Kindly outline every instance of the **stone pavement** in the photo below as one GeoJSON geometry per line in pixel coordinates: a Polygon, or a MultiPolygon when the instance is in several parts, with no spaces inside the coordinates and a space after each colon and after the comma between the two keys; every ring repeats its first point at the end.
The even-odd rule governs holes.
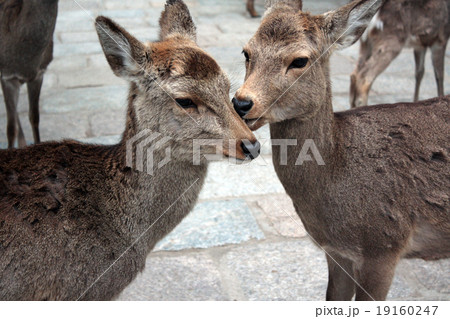
{"type": "MultiPolygon", "coordinates": [[[[326,263],[323,252],[312,244],[295,213],[291,202],[276,177],[271,160],[271,150],[267,142],[262,156],[251,164],[238,166],[224,162],[212,164],[205,187],[196,208],[175,231],[158,244],[156,251],[149,256],[145,271],[124,291],[118,300],[323,300],[327,281],[326,263]]],[[[110,144],[118,140],[124,128],[127,84],[113,75],[101,51],[93,25],[93,17],[101,14],[113,18],[142,40],[156,40],[158,32],[157,23],[165,0],[61,0],[55,36],[55,58],[46,74],[41,101],[41,135],[43,140],[77,139],[88,142],[110,144]]],[[[230,75],[236,90],[242,82],[244,74],[244,60],[241,54],[242,47],[257,29],[260,19],[250,19],[245,10],[245,0],[187,0],[198,27],[198,43],[212,54],[230,75]]],[[[395,300],[450,300],[450,261],[425,262],[418,260],[403,260],[399,267],[388,299],[395,300]]],[[[412,101],[414,86],[414,63],[412,50],[406,50],[375,83],[370,100],[370,104],[412,101]]],[[[334,54],[331,64],[335,110],[345,110],[348,105],[349,76],[354,67],[358,52],[358,45],[334,54]]],[[[304,0],[304,7],[314,13],[325,12],[347,2],[347,0],[304,0]]],[[[436,88],[429,55],[420,98],[430,98],[436,96],[436,88]]],[[[19,111],[27,139],[32,137],[27,115],[28,106],[24,86],[20,99],[19,111]]],[[[0,144],[6,146],[6,119],[4,103],[0,98],[0,144]]],[[[450,51],[446,59],[446,90],[450,87],[450,51]]],[[[269,139],[269,130],[266,126],[256,133],[262,139],[269,139]]],[[[259,0],[257,9],[263,13],[263,0],[259,0]]]]}

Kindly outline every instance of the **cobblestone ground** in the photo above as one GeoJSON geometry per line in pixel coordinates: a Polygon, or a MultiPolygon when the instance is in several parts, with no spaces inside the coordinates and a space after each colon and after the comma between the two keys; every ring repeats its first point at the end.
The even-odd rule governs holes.
{"type": "MultiPolygon", "coordinates": [[[[197,207],[175,231],[162,241],[148,259],[145,271],[120,295],[119,300],[323,300],[327,281],[326,261],[323,252],[312,244],[274,172],[269,145],[265,145],[263,156],[249,165],[235,166],[225,162],[212,164],[208,178],[197,207]]],[[[142,40],[154,40],[157,36],[157,22],[165,0],[60,0],[60,8],[55,36],[55,58],[46,75],[41,102],[41,135],[44,140],[77,139],[82,141],[108,144],[117,141],[124,128],[127,85],[113,75],[101,51],[93,25],[93,18],[100,13],[113,18],[142,40]]],[[[198,25],[199,44],[212,54],[229,74],[237,89],[242,82],[244,66],[241,48],[256,30],[261,20],[248,18],[243,0],[194,0],[188,3],[198,25]]],[[[388,298],[392,300],[450,300],[449,261],[426,262],[415,260],[401,261],[388,298]]],[[[414,66],[412,50],[406,50],[375,83],[370,100],[370,104],[412,101],[414,85],[414,66]]],[[[349,76],[354,67],[358,52],[357,46],[335,53],[331,63],[335,110],[345,110],[348,105],[349,76]]],[[[305,0],[304,7],[314,13],[324,12],[343,4],[347,0],[305,0]]],[[[420,98],[431,98],[437,94],[429,57],[420,98]]],[[[27,138],[32,136],[27,116],[28,107],[24,86],[20,99],[20,116],[27,138]]],[[[4,104],[0,98],[0,144],[6,146],[6,120],[4,104]]],[[[450,87],[450,51],[446,59],[446,90],[450,87]]],[[[269,139],[268,127],[264,127],[257,133],[261,139],[269,139]]],[[[258,4],[259,13],[263,11],[262,0],[258,4]]]]}

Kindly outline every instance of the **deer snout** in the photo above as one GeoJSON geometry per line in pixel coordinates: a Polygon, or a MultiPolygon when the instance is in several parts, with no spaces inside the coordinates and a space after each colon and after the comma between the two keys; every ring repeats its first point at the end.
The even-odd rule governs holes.
{"type": "Polygon", "coordinates": [[[233,98],[232,102],[235,109],[239,116],[243,118],[244,117],[250,112],[254,105],[253,101],[251,100],[240,100],[236,98],[233,98]]]}

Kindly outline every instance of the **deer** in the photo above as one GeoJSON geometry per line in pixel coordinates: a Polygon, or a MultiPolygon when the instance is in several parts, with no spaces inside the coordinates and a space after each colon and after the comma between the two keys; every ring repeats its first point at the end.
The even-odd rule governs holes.
{"type": "Polygon", "coordinates": [[[103,16],[97,17],[95,25],[103,51],[113,72],[130,83],[126,126],[121,142],[111,146],[83,144],[75,141],[49,142],[18,149],[0,151],[0,300],[110,300],[115,298],[136,276],[144,267],[146,258],[157,242],[174,229],[192,209],[204,182],[208,165],[207,155],[216,154],[217,148],[211,145],[200,148],[201,156],[199,163],[193,163],[195,139],[223,139],[221,151],[225,156],[243,161],[255,158],[258,154],[260,146],[253,134],[234,110],[229,97],[230,83],[226,75],[213,58],[196,45],[196,28],[186,4],[180,0],[168,0],[160,19],[160,42],[142,43],[115,22],[103,16]],[[171,160],[155,169],[152,174],[132,168],[128,155],[132,155],[132,162],[147,151],[152,153],[144,161],[144,165],[163,163],[167,157],[169,148],[171,160]]]}
{"type": "Polygon", "coordinates": [[[256,33],[245,46],[243,52],[246,59],[245,82],[237,91],[233,101],[234,107],[252,130],[256,130],[266,124],[270,124],[271,138],[285,142],[286,163],[281,162],[282,147],[273,144],[273,158],[276,172],[312,240],[326,252],[329,276],[326,296],[327,300],[379,300],[386,299],[398,262],[402,258],[419,258],[430,260],[450,257],[449,160],[450,96],[436,98],[418,103],[369,106],[333,113],[330,73],[330,57],[333,51],[349,47],[359,39],[375,14],[383,4],[383,0],[356,0],[340,8],[321,15],[312,15],[302,11],[302,0],[276,0],[271,2],[256,33]],[[312,140],[325,165],[312,157],[302,163],[297,162],[298,156],[306,140],[312,140]]]}
{"type": "Polygon", "coordinates": [[[29,107],[29,118],[35,144],[40,143],[39,123],[40,119],[39,108],[40,95],[45,72],[53,58],[53,36],[55,28],[58,9],[58,0],[0,0],[0,78],[7,114],[7,130],[8,148],[13,148],[17,140],[19,148],[27,145],[17,111],[20,88],[25,83],[27,83],[29,107]]]}
{"type": "Polygon", "coordinates": [[[255,8],[255,0],[247,0],[247,11],[250,13],[251,17],[256,18],[260,17],[260,16],[257,12],[255,8]]]}
{"type": "Polygon", "coordinates": [[[350,101],[352,108],[368,105],[369,93],[374,82],[381,73],[385,71],[394,59],[400,54],[404,47],[414,48],[416,86],[415,84],[414,103],[419,100],[420,87],[425,71],[425,60],[427,49],[431,50],[435,76],[437,85],[438,96],[444,96],[444,76],[445,54],[450,32],[450,0],[420,0],[416,1],[402,0],[387,0],[382,6],[361,38],[359,59],[356,67],[351,76],[350,101]]]}

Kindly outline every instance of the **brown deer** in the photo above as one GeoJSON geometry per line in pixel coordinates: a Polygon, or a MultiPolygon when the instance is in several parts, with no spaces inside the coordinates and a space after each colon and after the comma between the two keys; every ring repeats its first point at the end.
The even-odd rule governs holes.
{"type": "MultiPolygon", "coordinates": [[[[257,156],[259,146],[250,130],[235,112],[229,98],[230,84],[224,72],[210,56],[196,45],[196,30],[187,7],[181,0],[169,0],[161,17],[161,42],[143,44],[118,25],[103,16],[96,19],[96,27],[105,55],[114,73],[130,82],[129,102],[126,126],[121,143],[113,146],[87,145],[72,141],[41,144],[23,149],[0,151],[0,300],[109,300],[118,295],[144,267],[146,257],[156,243],[180,223],[193,207],[203,184],[207,170],[207,162],[204,157],[198,166],[193,164],[193,139],[225,139],[223,150],[225,155],[243,160],[257,156]],[[170,148],[172,160],[151,175],[139,172],[127,166],[129,147],[133,141],[146,144],[153,153],[153,163],[161,163],[167,156],[166,148],[170,148]],[[159,147],[148,130],[171,139],[159,147]]],[[[201,149],[203,155],[215,152],[210,146],[201,149]]],[[[143,152],[135,149],[133,153],[135,159],[143,152]]]]}
{"type": "Polygon", "coordinates": [[[258,18],[256,17],[260,17],[260,16],[255,9],[255,4],[254,6],[255,0],[247,0],[247,11],[250,13],[251,17],[258,18]]]}
{"type": "Polygon", "coordinates": [[[20,88],[23,83],[27,83],[29,106],[29,116],[35,143],[40,143],[39,126],[39,100],[44,74],[53,57],[53,35],[55,28],[58,6],[58,0],[0,0],[0,64],[1,82],[7,114],[7,129],[8,147],[13,148],[17,139],[19,147],[26,147],[26,142],[17,112],[17,107],[20,88]]]}
{"type": "Polygon", "coordinates": [[[450,33],[450,0],[386,0],[361,39],[360,54],[357,66],[351,77],[350,100],[352,108],[367,105],[370,90],[375,80],[401,52],[404,47],[413,47],[416,66],[416,82],[414,98],[415,103],[419,100],[420,86],[424,75],[425,65],[425,57],[428,47],[432,53],[432,58],[439,96],[444,96],[444,75],[445,53],[450,33]]]}
{"type": "Polygon", "coordinates": [[[281,147],[273,146],[273,154],[276,171],[310,236],[326,251],[329,268],[327,300],[350,300],[356,292],[356,300],[382,300],[386,298],[399,258],[413,258],[434,259],[450,257],[450,210],[449,205],[450,173],[449,159],[450,97],[431,100],[415,104],[401,104],[366,107],[340,113],[333,113],[329,61],[332,50],[348,47],[357,41],[382,4],[383,0],[356,0],[341,8],[322,15],[313,15],[301,11],[302,0],[281,0],[275,2],[267,11],[257,32],[244,48],[246,60],[246,80],[234,99],[235,108],[253,131],[269,122],[272,139],[297,139],[297,146],[289,146],[286,165],[280,164],[281,147]],[[301,166],[297,161],[305,140],[313,140],[326,165],[320,165],[315,161],[305,161],[301,166]]]}

